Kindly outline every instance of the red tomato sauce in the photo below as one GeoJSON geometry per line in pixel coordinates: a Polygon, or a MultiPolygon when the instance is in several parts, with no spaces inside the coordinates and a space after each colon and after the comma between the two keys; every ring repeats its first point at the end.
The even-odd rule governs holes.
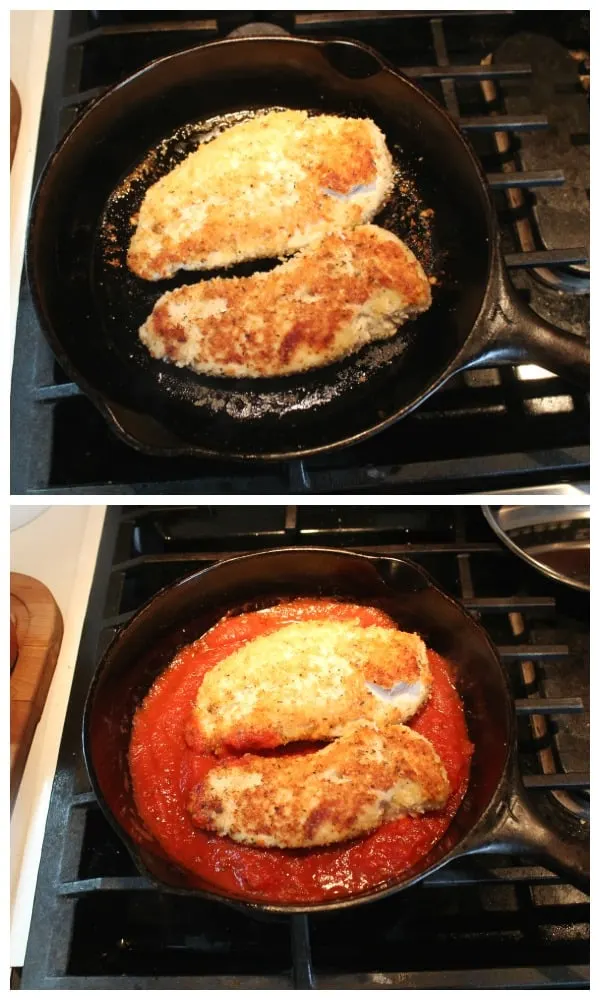
{"type": "Polygon", "coordinates": [[[129,759],[135,801],[141,819],[165,851],[177,864],[227,892],[269,902],[314,902],[363,891],[402,874],[427,853],[447,829],[467,789],[472,749],[467,733],[462,703],[451,681],[451,666],[435,652],[428,653],[433,680],[431,696],[423,709],[408,724],[430,740],[445,764],[452,790],[444,810],[387,822],[370,834],[353,841],[326,847],[300,850],[255,848],[198,829],[192,822],[186,806],[191,791],[217,761],[214,757],[193,752],[185,741],[185,730],[199,685],[208,670],[251,639],[273,631],[290,622],[311,619],[357,620],[364,625],[391,625],[388,616],[378,609],[323,600],[301,599],[289,604],[222,620],[197,641],[182,649],[154,684],[134,717],[129,759]]]}

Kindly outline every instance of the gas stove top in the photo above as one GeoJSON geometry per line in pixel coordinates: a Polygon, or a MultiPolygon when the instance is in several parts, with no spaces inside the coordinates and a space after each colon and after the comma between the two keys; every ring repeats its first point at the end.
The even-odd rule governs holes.
{"type": "MultiPolygon", "coordinates": [[[[587,256],[589,217],[589,20],[587,12],[517,12],[202,12],[202,19],[191,18],[188,12],[56,11],[39,138],[36,177],[63,132],[91,100],[156,57],[219,38],[253,20],[306,37],[346,36],[370,44],[394,65],[410,75],[451,111],[469,136],[488,176],[501,224],[505,258],[522,296],[543,316],[586,338],[589,334],[589,266],[587,256]]],[[[12,493],[150,494],[468,492],[567,482],[587,477],[589,458],[589,402],[586,394],[533,365],[476,370],[458,376],[413,414],[372,439],[330,455],[266,465],[180,458],[158,458],[135,452],[114,436],[92,404],[61,370],[42,336],[25,279],[19,302],[12,389],[12,493]]]]}
{"type": "Polygon", "coordinates": [[[48,817],[25,964],[13,981],[25,989],[198,989],[387,988],[442,989],[589,988],[589,905],[586,897],[547,870],[513,856],[482,856],[453,863],[410,890],[365,906],[306,917],[260,919],[217,904],[161,892],[139,875],[128,853],[100,811],[88,781],[81,752],[81,723],[86,693],[99,658],[116,629],[163,586],[230,555],[289,545],[318,545],[409,557],[421,565],[443,589],[462,602],[489,632],[508,668],[518,716],[519,763],[524,780],[546,822],[569,838],[587,830],[589,807],[589,602],[587,596],[543,577],[500,544],[478,507],[344,506],[111,508],[108,513],[73,682],[48,817]]]}

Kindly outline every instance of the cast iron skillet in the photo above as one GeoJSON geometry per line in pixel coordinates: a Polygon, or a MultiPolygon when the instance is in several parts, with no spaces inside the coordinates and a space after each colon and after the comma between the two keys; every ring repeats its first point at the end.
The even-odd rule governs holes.
{"type": "Polygon", "coordinates": [[[104,814],[127,846],[139,870],[162,889],[206,897],[261,911],[288,913],[334,909],[373,900],[408,887],[445,864],[464,855],[486,852],[509,852],[538,855],[551,868],[585,891],[589,878],[589,844],[561,839],[534,813],[523,790],[516,763],[514,709],[504,669],[486,633],[459,604],[441,592],[421,568],[408,560],[377,557],[321,548],[286,548],[233,558],[196,573],[162,590],[131,619],[109,646],[93,678],[86,704],[83,723],[84,755],[90,779],[104,814]],[[365,892],[316,904],[290,905],[248,901],[209,884],[172,863],[144,827],[133,800],[127,760],[132,715],[158,674],[167,666],[178,648],[194,640],[226,613],[268,606],[283,598],[307,595],[334,596],[381,607],[403,628],[420,632],[428,645],[457,665],[456,683],[466,709],[470,738],[475,746],[469,788],[456,817],[441,841],[408,873],[365,892]]]}
{"type": "MultiPolygon", "coordinates": [[[[253,37],[210,43],[157,60],[110,90],[78,119],[48,162],[34,198],[28,248],[28,274],[41,325],[62,367],[84,390],[120,436],[132,446],[157,455],[184,454],[246,459],[285,459],[327,451],[367,438],[410,412],[455,373],[473,366],[534,361],[580,384],[589,380],[589,354],[582,340],[543,321],[520,302],[509,284],[499,252],[497,224],[480,167],[468,143],[443,109],[419,87],[393,69],[374,50],[347,40],[317,41],[285,37],[253,37]],[[299,108],[344,115],[369,116],[382,128],[402,173],[394,198],[376,221],[408,241],[437,282],[432,308],[385,345],[372,345],[346,361],[302,375],[276,379],[225,379],[203,376],[151,359],[137,339],[137,329],[164,290],[220,272],[184,273],[171,281],[154,283],[135,278],[123,263],[132,228],[130,219],[146,188],[194,148],[210,129],[252,111],[275,107],[299,108]],[[124,189],[123,181],[144,160],[146,170],[124,189]]],[[[232,268],[227,274],[246,274],[275,262],[232,268]]]]}

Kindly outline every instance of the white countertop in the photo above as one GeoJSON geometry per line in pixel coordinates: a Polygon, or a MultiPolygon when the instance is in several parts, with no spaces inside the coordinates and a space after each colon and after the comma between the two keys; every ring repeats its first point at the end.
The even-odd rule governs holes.
{"type": "MultiPolygon", "coordinates": [[[[11,570],[35,577],[48,587],[60,608],[64,623],[64,633],[57,663],[42,715],[35,734],[11,818],[11,925],[10,962],[12,967],[23,966],[49,801],[66,711],[106,510],[104,505],[90,506],[55,506],[41,513],[35,520],[11,532],[11,570]]],[[[21,514],[27,508],[12,506],[11,513],[21,514]]]]}
{"type": "MultiPolygon", "coordinates": [[[[69,694],[106,510],[104,506],[59,506],[45,511],[36,519],[11,533],[11,570],[37,577],[50,589],[63,615],[64,633],[55,672],[40,721],[36,730],[11,819],[11,915],[10,966],[21,966],[24,960],[48,806],[69,694]]],[[[10,22],[10,74],[21,100],[21,124],[11,172],[10,205],[10,364],[12,359],[19,294],[39,125],[54,16],[54,11],[12,10],[10,22]]],[[[33,507],[11,507],[11,514],[25,514],[33,507]]]]}
{"type": "Polygon", "coordinates": [[[54,14],[53,10],[11,10],[10,25],[10,76],[20,96],[22,114],[18,140],[11,172],[10,203],[10,360],[11,368],[17,313],[20,281],[25,244],[40,115],[43,96],[54,14]]]}

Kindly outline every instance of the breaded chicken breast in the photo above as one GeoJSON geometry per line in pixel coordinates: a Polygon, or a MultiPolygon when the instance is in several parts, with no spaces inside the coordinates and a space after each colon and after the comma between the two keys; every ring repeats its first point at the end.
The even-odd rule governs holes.
{"type": "Polygon", "coordinates": [[[359,720],[370,720],[379,725],[407,721],[428,698],[431,683],[425,644],[418,635],[387,628],[332,621],[305,621],[287,625],[270,634],[256,638],[225,658],[206,674],[199,688],[187,733],[188,743],[199,752],[223,753],[229,749],[244,750],[271,748],[302,740],[328,740],[342,734],[349,723],[359,720]]]}
{"type": "Polygon", "coordinates": [[[309,114],[293,110],[267,113],[231,127],[200,147],[146,191],[128,253],[128,266],[140,277],[151,281],[170,277],[180,269],[196,270],[223,267],[242,261],[288,255],[331,232],[371,220],[387,198],[393,186],[393,164],[383,134],[371,120],[309,114]]]}
{"type": "Polygon", "coordinates": [[[369,225],[330,235],[274,269],[244,278],[218,278],[182,287],[161,296],[138,334],[152,356],[211,375],[254,378],[286,375],[329,364],[355,352],[369,342],[390,339],[402,323],[429,308],[431,301],[430,284],[420,264],[405,244],[388,231],[369,225]]]}
{"type": "Polygon", "coordinates": [[[372,725],[360,723],[349,728],[344,735],[323,749],[309,754],[278,757],[245,756],[238,761],[228,759],[216,765],[191,794],[189,808],[194,823],[202,828],[243,843],[269,848],[308,848],[348,840],[375,829],[387,820],[443,807],[451,791],[444,765],[429,741],[406,726],[387,725],[379,729],[372,725]]]}

